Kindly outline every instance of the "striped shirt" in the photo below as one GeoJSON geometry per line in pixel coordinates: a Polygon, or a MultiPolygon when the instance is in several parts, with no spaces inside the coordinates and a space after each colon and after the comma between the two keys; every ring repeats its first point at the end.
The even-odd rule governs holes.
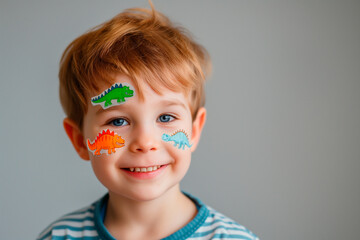
{"type": "MultiPolygon", "coordinates": [[[[39,235],[38,240],[76,240],[80,239],[91,240],[115,240],[115,238],[110,235],[103,223],[108,197],[108,193],[104,197],[87,207],[63,216],[48,227],[39,235]]],[[[204,204],[198,199],[188,194],[186,194],[197,206],[198,212],[194,219],[193,219],[184,227],[164,239],[165,240],[177,240],[186,239],[197,240],[220,239],[229,239],[258,240],[258,238],[250,231],[236,222],[204,204]]]]}

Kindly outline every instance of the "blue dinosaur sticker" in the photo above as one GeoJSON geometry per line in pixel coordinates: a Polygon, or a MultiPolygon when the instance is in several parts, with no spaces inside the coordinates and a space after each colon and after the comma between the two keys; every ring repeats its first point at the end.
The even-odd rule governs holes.
{"type": "Polygon", "coordinates": [[[175,147],[179,147],[177,148],[179,149],[183,148],[181,149],[185,150],[185,146],[189,146],[187,147],[191,148],[192,144],[190,145],[188,136],[185,132],[184,130],[179,130],[177,131],[171,135],[165,134],[162,135],[162,140],[166,142],[168,142],[173,141],[175,147]]]}

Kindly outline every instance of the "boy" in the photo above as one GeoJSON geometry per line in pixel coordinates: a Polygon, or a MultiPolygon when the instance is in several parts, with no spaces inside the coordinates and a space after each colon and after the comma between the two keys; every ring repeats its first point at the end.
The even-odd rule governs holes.
{"type": "Polygon", "coordinates": [[[99,180],[109,191],[106,195],[88,207],[64,216],[52,224],[39,235],[38,239],[210,239],[258,239],[255,235],[240,225],[205,205],[198,199],[188,194],[181,192],[179,184],[189,168],[192,153],[197,147],[206,118],[206,111],[204,107],[204,85],[206,70],[209,69],[210,61],[206,50],[192,40],[184,30],[174,26],[165,16],[155,11],[152,5],[152,11],[141,9],[129,9],[74,40],[66,49],[61,60],[59,76],[61,102],[67,116],[64,121],[64,128],[76,151],[82,159],[90,161],[94,172],[99,180]]]}

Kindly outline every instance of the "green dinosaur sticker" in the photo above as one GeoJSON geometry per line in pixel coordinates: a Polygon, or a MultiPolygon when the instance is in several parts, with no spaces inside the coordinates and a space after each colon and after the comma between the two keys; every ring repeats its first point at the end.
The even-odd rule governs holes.
{"type": "Polygon", "coordinates": [[[174,142],[174,146],[179,148],[177,149],[180,149],[185,150],[185,146],[191,148],[192,144],[190,145],[188,136],[184,130],[179,130],[177,131],[171,135],[165,134],[162,135],[162,140],[166,142],[170,142],[170,141],[174,142]]]}
{"type": "Polygon", "coordinates": [[[101,105],[103,109],[105,109],[115,105],[119,105],[125,103],[125,98],[129,98],[133,96],[134,96],[134,90],[130,89],[130,84],[129,86],[123,85],[120,83],[115,83],[109,88],[100,94],[96,96],[91,98],[91,103],[94,105],[101,105]]]}

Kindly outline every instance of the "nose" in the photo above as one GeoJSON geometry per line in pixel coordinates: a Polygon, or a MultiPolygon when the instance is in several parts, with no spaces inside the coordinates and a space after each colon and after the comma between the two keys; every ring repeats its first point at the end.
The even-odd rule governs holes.
{"type": "Polygon", "coordinates": [[[139,131],[134,131],[134,134],[132,138],[133,138],[129,146],[130,151],[136,153],[145,153],[158,150],[159,146],[159,141],[161,137],[157,136],[157,135],[154,130],[148,127],[141,127],[137,130],[139,131]],[[156,138],[158,137],[159,139],[156,138]]]}

